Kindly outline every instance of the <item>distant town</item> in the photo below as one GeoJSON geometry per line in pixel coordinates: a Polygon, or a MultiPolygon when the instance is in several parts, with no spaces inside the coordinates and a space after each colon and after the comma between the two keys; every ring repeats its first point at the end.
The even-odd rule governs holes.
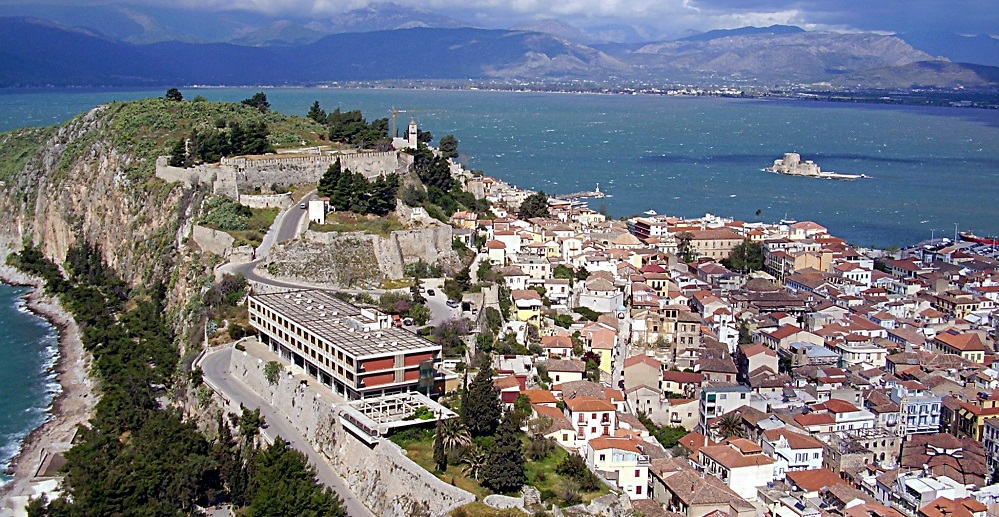
{"type": "MultiPolygon", "coordinates": [[[[898,250],[856,249],[814,221],[749,222],[712,215],[691,219],[650,213],[617,221],[587,207],[585,195],[602,196],[600,190],[560,198],[521,189],[496,178],[465,170],[452,161],[450,170],[466,191],[488,203],[487,211],[458,210],[448,217],[455,249],[464,249],[469,262],[456,276],[416,279],[409,292],[431,306],[433,329],[394,309],[354,303],[368,295],[347,296],[316,288],[290,290],[273,287],[249,296],[249,322],[257,336],[241,349],[259,364],[276,361],[332,397],[345,433],[371,446],[388,439],[433,475],[420,487],[433,495],[460,486],[451,506],[432,507],[431,514],[474,515],[475,504],[533,512],[563,505],[596,515],[608,505],[646,515],[815,516],[823,515],[927,517],[994,514],[999,493],[999,373],[993,368],[999,313],[999,248],[993,243],[939,238],[898,250]],[[513,439],[518,475],[488,474],[491,450],[477,440],[488,436],[499,447],[508,420],[522,438],[513,439]],[[558,449],[559,467],[547,475],[536,472],[551,453],[545,447],[558,449]],[[586,473],[566,466],[573,461],[584,463],[586,473]]],[[[320,223],[330,211],[328,198],[309,200],[309,217],[320,223]]],[[[418,146],[414,121],[408,139],[396,139],[396,147],[418,146]]]]}

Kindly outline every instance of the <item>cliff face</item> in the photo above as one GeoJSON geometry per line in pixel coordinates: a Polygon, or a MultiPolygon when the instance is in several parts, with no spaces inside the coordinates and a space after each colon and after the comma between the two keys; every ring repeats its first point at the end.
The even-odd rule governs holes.
{"type": "Polygon", "coordinates": [[[205,195],[199,188],[165,182],[153,176],[156,155],[165,153],[168,143],[186,134],[192,126],[208,124],[220,110],[239,111],[227,105],[203,102],[169,103],[158,98],[130,103],[115,103],[93,109],[57,128],[20,130],[0,136],[0,180],[4,183],[0,199],[0,253],[18,250],[26,243],[38,244],[46,256],[58,263],[64,262],[68,250],[77,242],[88,241],[102,251],[104,261],[132,286],[148,286],[160,281],[168,285],[171,308],[181,307],[202,288],[211,263],[200,261],[200,255],[186,245],[198,204],[205,195]]]}

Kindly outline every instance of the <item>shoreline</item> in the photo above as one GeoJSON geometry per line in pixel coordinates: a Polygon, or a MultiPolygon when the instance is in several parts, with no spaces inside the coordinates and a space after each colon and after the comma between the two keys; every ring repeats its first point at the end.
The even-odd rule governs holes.
{"type": "MultiPolygon", "coordinates": [[[[91,418],[97,398],[93,396],[94,388],[93,381],[88,375],[91,359],[90,355],[84,351],[78,326],[70,313],[64,309],[55,297],[45,294],[40,279],[25,274],[3,263],[0,267],[0,282],[10,285],[30,287],[30,291],[23,296],[28,310],[49,322],[58,332],[58,357],[51,369],[55,374],[60,390],[55,396],[46,412],[46,419],[44,423],[30,432],[21,442],[19,451],[10,462],[13,476],[11,481],[0,487],[0,514],[12,511],[25,503],[28,497],[36,495],[34,486],[38,481],[49,480],[53,478],[36,478],[36,474],[51,453],[61,453],[68,450],[79,426],[91,418]]],[[[2,254],[5,258],[9,250],[4,249],[2,254]]]]}

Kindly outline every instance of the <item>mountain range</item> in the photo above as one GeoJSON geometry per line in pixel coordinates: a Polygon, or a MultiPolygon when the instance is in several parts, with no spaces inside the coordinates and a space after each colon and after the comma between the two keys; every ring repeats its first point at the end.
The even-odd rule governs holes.
{"type": "MultiPolygon", "coordinates": [[[[556,20],[544,20],[514,29],[481,29],[426,11],[382,3],[326,20],[272,20],[258,13],[214,13],[215,19],[181,24],[181,9],[145,7],[141,13],[132,7],[112,5],[77,8],[43,6],[3,9],[49,17],[0,17],[0,87],[81,86],[298,85],[351,81],[413,80],[464,80],[468,79],[532,81],[589,79],[610,82],[787,84],[860,84],[867,80],[884,88],[907,88],[911,86],[995,88],[997,74],[988,66],[912,66],[927,61],[947,61],[941,55],[921,50],[897,36],[861,33],[814,32],[790,26],[718,30],[671,40],[614,42],[556,20]]],[[[601,35],[622,35],[625,40],[641,39],[638,29],[604,26],[601,35]]],[[[941,41],[925,35],[923,41],[941,41]]]]}

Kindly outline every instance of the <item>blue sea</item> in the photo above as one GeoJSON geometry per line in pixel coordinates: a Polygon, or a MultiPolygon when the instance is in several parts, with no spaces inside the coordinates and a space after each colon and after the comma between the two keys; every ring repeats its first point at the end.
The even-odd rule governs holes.
{"type": "MultiPolygon", "coordinates": [[[[558,194],[592,190],[596,186],[613,197],[591,201],[592,209],[606,208],[616,218],[653,210],[659,213],[694,217],[710,213],[751,221],[814,220],[850,242],[862,246],[906,245],[934,237],[953,236],[958,228],[982,235],[999,235],[999,110],[729,98],[435,90],[304,88],[263,88],[274,110],[303,116],[317,99],[324,109],[362,110],[368,119],[387,117],[391,108],[422,111],[400,114],[399,125],[404,128],[411,115],[436,136],[455,134],[465,165],[527,188],[558,194]],[[849,182],[783,176],[762,171],[785,152],[797,152],[829,171],[872,176],[849,182]]],[[[50,399],[48,368],[56,335],[48,325],[16,308],[18,290],[2,288],[4,358],[0,366],[0,465],[11,454],[20,438],[42,421],[50,399]]],[[[59,124],[99,103],[162,96],[165,89],[145,91],[104,91],[60,90],[0,92],[0,132],[21,127],[59,124]]],[[[188,100],[196,95],[219,101],[240,101],[261,88],[186,88],[181,90],[188,100]]]]}
{"type": "Polygon", "coordinates": [[[21,441],[34,429],[46,421],[48,409],[59,387],[52,369],[54,365],[58,348],[58,336],[55,328],[43,319],[28,312],[21,297],[28,289],[0,284],[0,362],[0,445],[0,486],[10,480],[8,476],[1,473],[8,468],[11,458],[18,452],[21,441]]]}

